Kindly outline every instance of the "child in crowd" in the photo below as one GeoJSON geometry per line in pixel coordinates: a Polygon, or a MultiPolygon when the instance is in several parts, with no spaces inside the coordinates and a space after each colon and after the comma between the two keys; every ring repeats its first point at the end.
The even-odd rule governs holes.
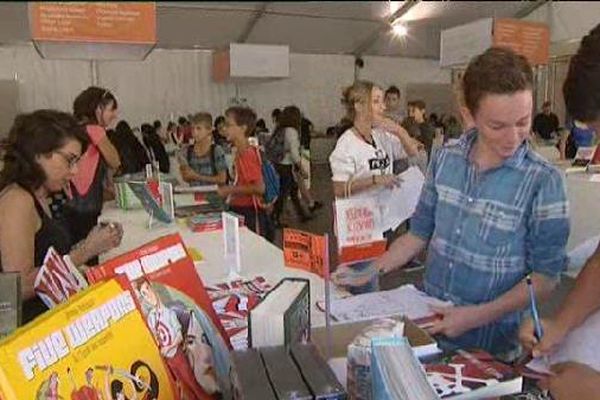
{"type": "Polygon", "coordinates": [[[256,125],[256,115],[254,111],[248,108],[240,107],[231,107],[226,111],[225,130],[228,141],[236,148],[234,185],[220,186],[218,192],[220,196],[227,199],[231,211],[243,216],[245,220],[245,225],[251,230],[266,237],[269,224],[266,212],[261,206],[261,202],[265,189],[262,173],[262,160],[258,149],[250,145],[248,140],[256,125]]]}
{"type": "Polygon", "coordinates": [[[194,144],[185,147],[181,150],[180,161],[180,167],[182,179],[186,182],[193,186],[212,184],[225,184],[227,179],[227,166],[225,160],[225,154],[223,148],[219,145],[214,143],[212,132],[212,116],[208,113],[203,112],[192,116],[191,122],[192,128],[192,136],[194,140],[194,144]]]}

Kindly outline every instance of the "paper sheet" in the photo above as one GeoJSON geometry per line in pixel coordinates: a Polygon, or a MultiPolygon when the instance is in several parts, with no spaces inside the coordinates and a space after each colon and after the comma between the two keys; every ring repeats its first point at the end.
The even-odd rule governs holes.
{"type": "Polygon", "coordinates": [[[428,317],[434,314],[430,308],[429,305],[448,306],[452,304],[429,296],[415,288],[414,285],[404,285],[396,289],[365,294],[334,300],[331,305],[331,313],[337,322],[350,322],[367,320],[395,315],[403,315],[412,320],[428,317]]]}
{"type": "Polygon", "coordinates": [[[382,210],[384,229],[394,229],[411,217],[414,212],[418,202],[425,179],[418,167],[414,166],[408,169],[398,176],[403,180],[399,187],[392,190],[384,190],[379,195],[380,203],[385,205],[382,210]]]}
{"type": "MultiPolygon", "coordinates": [[[[569,361],[585,364],[594,369],[600,372],[600,341],[598,341],[598,335],[600,335],[600,310],[590,316],[584,323],[570,333],[561,344],[557,351],[548,357],[549,364],[552,365],[569,361]]],[[[538,372],[547,373],[547,368],[543,359],[539,358],[532,361],[526,366],[535,371],[538,372]]]]}

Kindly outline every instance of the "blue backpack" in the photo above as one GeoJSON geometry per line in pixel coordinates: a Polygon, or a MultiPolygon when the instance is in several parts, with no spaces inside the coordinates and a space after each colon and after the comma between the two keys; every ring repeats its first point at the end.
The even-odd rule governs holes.
{"type": "Polygon", "coordinates": [[[261,164],[262,175],[265,187],[265,192],[264,192],[262,201],[260,205],[261,207],[272,205],[276,201],[279,196],[280,192],[280,178],[272,163],[268,160],[263,152],[257,149],[257,153],[261,164]]]}

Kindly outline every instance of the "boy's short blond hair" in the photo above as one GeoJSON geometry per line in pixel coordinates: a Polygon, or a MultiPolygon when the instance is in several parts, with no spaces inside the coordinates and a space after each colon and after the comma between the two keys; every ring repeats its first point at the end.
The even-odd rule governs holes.
{"type": "Polygon", "coordinates": [[[198,113],[197,113],[192,116],[190,121],[192,125],[203,125],[212,128],[212,117],[210,113],[202,112],[198,113]]]}

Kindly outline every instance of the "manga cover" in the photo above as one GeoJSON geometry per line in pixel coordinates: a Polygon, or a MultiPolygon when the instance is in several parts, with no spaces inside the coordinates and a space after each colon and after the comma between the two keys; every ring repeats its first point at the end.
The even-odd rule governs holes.
{"type": "Polygon", "coordinates": [[[210,285],[206,287],[214,308],[223,326],[233,348],[237,350],[248,348],[248,316],[250,311],[256,306],[272,287],[263,276],[258,276],[250,280],[242,280],[242,279],[210,285]]]}
{"type": "Polygon", "coordinates": [[[478,396],[478,398],[498,396],[521,392],[523,379],[513,368],[496,360],[492,355],[483,351],[470,351],[458,350],[456,354],[447,358],[444,362],[425,365],[427,377],[439,396],[444,399],[478,396]]]}
{"type": "Polygon", "coordinates": [[[229,377],[230,361],[229,354],[230,346],[225,332],[215,312],[210,298],[179,235],[173,234],[158,239],[106,262],[98,267],[88,270],[87,275],[91,283],[121,275],[135,298],[151,332],[154,336],[164,360],[174,376],[178,392],[183,399],[210,399],[228,395],[230,388],[229,377]]]}
{"type": "Polygon", "coordinates": [[[83,400],[179,400],[169,373],[136,305],[132,294],[113,280],[92,287],[73,297],[30,324],[20,329],[0,343],[0,390],[3,400],[56,400],[60,399],[83,400]]]}

